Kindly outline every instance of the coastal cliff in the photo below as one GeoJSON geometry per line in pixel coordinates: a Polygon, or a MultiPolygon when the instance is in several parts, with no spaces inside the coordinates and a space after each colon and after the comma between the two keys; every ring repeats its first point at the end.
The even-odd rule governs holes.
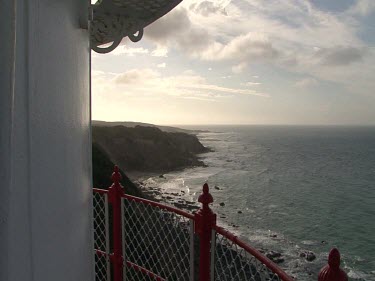
{"type": "MultiPolygon", "coordinates": [[[[110,159],[108,155],[94,142],[92,145],[92,152],[93,174],[93,187],[103,189],[108,189],[112,184],[111,175],[113,171],[115,165],[110,159]]],[[[127,194],[139,197],[143,197],[150,198],[147,196],[145,196],[139,188],[126,176],[124,172],[120,170],[122,177],[121,183],[122,183],[124,187],[127,194]]]]}
{"type": "Polygon", "coordinates": [[[209,149],[203,146],[195,135],[181,132],[166,132],[154,127],[137,126],[133,127],[117,126],[106,127],[102,126],[93,126],[92,130],[93,144],[106,154],[107,154],[111,161],[119,165],[125,172],[137,171],[157,173],[161,173],[194,166],[204,166],[203,162],[199,160],[197,155],[209,151],[209,149]]]}

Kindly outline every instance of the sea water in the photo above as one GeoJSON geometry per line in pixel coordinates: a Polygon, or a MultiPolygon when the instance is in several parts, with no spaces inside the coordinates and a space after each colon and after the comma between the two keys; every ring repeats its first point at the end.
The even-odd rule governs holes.
{"type": "Polygon", "coordinates": [[[280,266],[299,280],[316,280],[320,268],[326,264],[329,250],[334,246],[339,248],[342,256],[342,267],[348,274],[351,280],[375,280],[375,127],[332,127],[266,126],[194,126],[187,129],[206,130],[197,134],[203,144],[213,149],[213,152],[202,154],[201,158],[207,166],[166,174],[166,180],[160,180],[159,185],[164,192],[170,191],[177,192],[187,200],[196,201],[204,182],[208,182],[214,199],[213,209],[218,215],[219,223],[228,228],[256,247],[281,252],[285,260],[280,266]],[[310,263],[299,255],[306,250],[314,252],[317,258],[310,263]]]}

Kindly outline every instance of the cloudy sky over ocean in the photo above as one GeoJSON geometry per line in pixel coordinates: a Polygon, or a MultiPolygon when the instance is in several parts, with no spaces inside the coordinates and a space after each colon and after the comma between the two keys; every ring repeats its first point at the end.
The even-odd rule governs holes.
{"type": "Polygon", "coordinates": [[[184,0],[180,5],[164,17],[145,29],[144,38],[137,44],[124,39],[122,45],[110,54],[102,55],[92,52],[93,119],[112,121],[137,121],[161,124],[359,124],[364,125],[375,124],[375,0],[215,0],[211,1],[193,0],[184,0]]]}

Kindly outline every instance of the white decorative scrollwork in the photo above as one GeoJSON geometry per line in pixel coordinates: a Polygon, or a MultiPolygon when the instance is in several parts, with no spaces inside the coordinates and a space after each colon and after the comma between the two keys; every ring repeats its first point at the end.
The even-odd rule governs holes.
{"type": "Polygon", "coordinates": [[[132,0],[101,0],[92,5],[91,5],[93,17],[90,23],[90,37],[91,47],[95,52],[102,53],[108,53],[114,50],[121,42],[124,37],[128,37],[133,42],[137,42],[142,39],[144,27],[166,14],[183,0],[132,0]]]}
{"type": "Polygon", "coordinates": [[[124,37],[128,36],[131,41],[137,42],[143,37],[143,28],[137,30],[137,19],[129,15],[125,9],[116,5],[111,1],[104,1],[98,5],[93,5],[93,20],[90,25],[91,29],[91,48],[98,53],[107,53],[113,51],[120,43],[124,37]],[[111,44],[106,47],[98,47],[105,44],[111,44]],[[134,35],[137,31],[139,35],[134,35]]]}

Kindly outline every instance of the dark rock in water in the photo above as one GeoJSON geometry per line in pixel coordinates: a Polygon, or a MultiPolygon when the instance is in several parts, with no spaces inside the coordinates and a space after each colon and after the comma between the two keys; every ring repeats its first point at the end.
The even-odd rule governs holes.
{"type": "Polygon", "coordinates": [[[242,211],[239,211],[236,213],[241,214],[242,214],[242,211]]]}
{"type": "Polygon", "coordinates": [[[300,257],[304,258],[308,261],[311,262],[315,260],[316,259],[316,255],[313,252],[309,251],[305,251],[301,253],[300,252],[300,257]]]}
{"type": "Polygon", "coordinates": [[[321,244],[327,244],[327,243],[324,239],[323,241],[322,239],[321,244]]]}
{"type": "Polygon", "coordinates": [[[221,216],[219,217],[225,219],[227,217],[225,216],[221,216]]]}
{"type": "Polygon", "coordinates": [[[283,263],[286,260],[281,256],[283,255],[279,252],[275,251],[270,251],[265,254],[267,258],[268,258],[272,261],[277,264],[283,263]]]}
{"type": "Polygon", "coordinates": [[[160,176],[159,174],[159,178],[161,178],[165,179],[165,177],[162,173],[160,176]]]}
{"type": "Polygon", "coordinates": [[[165,198],[169,200],[174,199],[170,196],[166,196],[165,198]]]}
{"type": "Polygon", "coordinates": [[[270,251],[266,253],[266,255],[269,259],[273,260],[273,259],[281,257],[281,253],[274,251],[270,251]]]}
{"type": "Polygon", "coordinates": [[[218,205],[223,206],[225,206],[225,204],[226,203],[222,202],[218,205]]]}
{"type": "Polygon", "coordinates": [[[267,251],[266,250],[262,248],[259,248],[258,251],[263,254],[267,251]]]}
{"type": "Polygon", "coordinates": [[[237,228],[240,226],[233,224],[232,223],[232,227],[237,228]]]}
{"type": "Polygon", "coordinates": [[[285,261],[284,258],[280,257],[278,258],[273,259],[273,262],[277,264],[283,263],[285,261]]]}
{"type": "Polygon", "coordinates": [[[270,234],[270,237],[273,238],[277,238],[277,234],[270,234]]]}
{"type": "Polygon", "coordinates": [[[309,252],[307,255],[306,260],[310,262],[316,259],[316,255],[312,252],[309,252]]]}
{"type": "Polygon", "coordinates": [[[180,209],[184,209],[190,211],[194,211],[199,209],[199,207],[195,206],[188,205],[184,203],[181,203],[175,202],[172,204],[176,207],[180,209]]]}
{"type": "Polygon", "coordinates": [[[215,185],[214,187],[216,190],[220,190],[220,187],[219,187],[215,185]]]}

